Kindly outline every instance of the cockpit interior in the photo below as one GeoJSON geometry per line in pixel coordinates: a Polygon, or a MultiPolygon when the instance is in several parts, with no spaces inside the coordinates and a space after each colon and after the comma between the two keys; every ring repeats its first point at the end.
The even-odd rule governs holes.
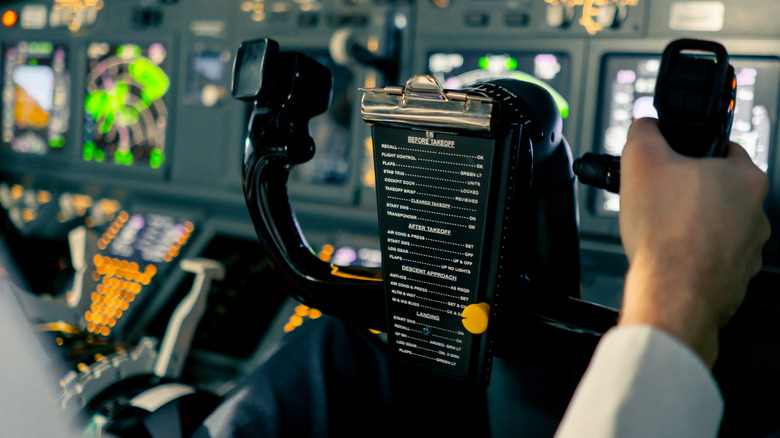
{"type": "MultiPolygon", "coordinates": [[[[439,404],[441,387],[462,388],[481,403],[461,405],[460,420],[474,419],[476,436],[552,437],[597,342],[619,316],[628,262],[619,235],[620,195],[577,182],[572,173],[561,176],[537,161],[568,163],[588,153],[620,155],[633,119],[658,116],[652,101],[665,46],[680,38],[715,40],[728,50],[737,86],[730,140],[743,146],[771,183],[765,209],[773,228],[780,229],[780,156],[778,152],[780,89],[780,3],[769,0],[0,0],[0,295],[1,319],[0,436],[116,436],[187,437],[259,368],[273,360],[294,339],[322,321],[358,327],[403,363],[411,412],[429,408],[430,431],[468,430],[418,398],[439,404]],[[534,84],[529,98],[505,111],[523,113],[524,123],[497,134],[479,129],[483,101],[463,90],[479,90],[499,101],[523,95],[515,84],[534,84]],[[434,112],[425,102],[406,111],[387,109],[398,95],[406,103],[431,99],[443,119],[467,113],[456,122],[414,117],[414,110],[434,112]],[[483,155],[481,147],[520,139],[520,148],[483,155]],[[474,142],[455,155],[453,145],[467,137],[474,142]],[[536,148],[540,137],[553,132],[548,149],[536,148]],[[509,199],[516,194],[532,197],[531,207],[509,199]],[[477,325],[491,321],[490,329],[460,325],[463,318],[477,325]],[[458,100],[461,110],[444,108],[443,101],[458,100]],[[400,130],[398,119],[409,116],[408,130],[400,130]]],[[[721,437],[771,436],[779,432],[780,356],[780,238],[775,232],[764,248],[762,270],[751,283],[743,306],[721,334],[721,354],[713,370],[725,401],[721,437]]],[[[327,350],[348,363],[354,350],[340,345],[327,350]]],[[[382,436],[378,426],[354,436],[382,436]]],[[[321,334],[320,343],[338,342],[321,334]]]]}

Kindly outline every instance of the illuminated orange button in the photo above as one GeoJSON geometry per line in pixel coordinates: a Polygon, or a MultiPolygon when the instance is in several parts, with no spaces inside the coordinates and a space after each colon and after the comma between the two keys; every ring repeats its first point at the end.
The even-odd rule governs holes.
{"type": "Polygon", "coordinates": [[[127,212],[123,211],[119,213],[118,219],[122,222],[126,222],[129,218],[129,216],[127,212]]]}
{"type": "Polygon", "coordinates": [[[154,276],[157,272],[157,270],[155,266],[153,265],[148,265],[145,269],[144,273],[147,275],[152,276],[154,276]]]}
{"type": "Polygon", "coordinates": [[[302,317],[308,315],[309,313],[309,309],[307,306],[303,305],[298,305],[295,309],[295,314],[302,317]]]}
{"type": "Polygon", "coordinates": [[[473,334],[482,334],[487,330],[489,317],[490,307],[487,303],[481,302],[483,303],[476,303],[468,305],[462,312],[462,322],[467,331],[473,334]]]}
{"type": "Polygon", "coordinates": [[[50,202],[52,197],[50,192],[42,190],[38,192],[38,200],[39,204],[44,204],[50,202]]]}
{"type": "Polygon", "coordinates": [[[300,316],[296,315],[292,315],[294,316],[290,317],[290,323],[297,327],[298,326],[302,325],[303,321],[303,320],[300,316]]]}
{"type": "Polygon", "coordinates": [[[309,318],[314,319],[316,319],[322,316],[322,312],[317,309],[311,309],[309,313],[309,318]]]}
{"type": "Polygon", "coordinates": [[[103,258],[100,254],[96,254],[93,258],[93,261],[96,267],[103,265],[103,258]]]}
{"type": "Polygon", "coordinates": [[[11,10],[8,10],[3,13],[2,17],[2,21],[3,25],[7,27],[11,27],[15,25],[17,21],[18,17],[17,13],[16,12],[11,10]]]}
{"type": "Polygon", "coordinates": [[[284,332],[287,333],[288,333],[294,330],[296,327],[294,324],[290,323],[289,323],[284,326],[284,332]]]}

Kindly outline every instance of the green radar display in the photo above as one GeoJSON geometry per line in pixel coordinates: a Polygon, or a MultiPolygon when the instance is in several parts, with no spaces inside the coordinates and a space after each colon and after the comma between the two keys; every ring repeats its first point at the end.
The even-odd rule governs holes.
{"type": "Polygon", "coordinates": [[[166,49],[160,42],[147,45],[132,44],[112,45],[105,43],[91,43],[88,48],[89,71],[86,85],[83,157],[85,161],[106,162],[129,166],[147,166],[154,169],[160,168],[165,158],[166,132],[168,120],[165,98],[170,88],[170,79],[166,72],[166,49]]]}

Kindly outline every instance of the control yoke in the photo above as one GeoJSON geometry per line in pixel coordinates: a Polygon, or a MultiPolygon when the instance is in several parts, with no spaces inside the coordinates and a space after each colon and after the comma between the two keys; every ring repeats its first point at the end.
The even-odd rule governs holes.
{"type": "Polygon", "coordinates": [[[328,70],[300,52],[282,52],[272,39],[242,42],[236,59],[232,91],[234,97],[253,104],[243,160],[243,184],[247,204],[259,238],[275,267],[286,277],[295,298],[330,315],[387,333],[391,355],[402,362],[459,380],[488,383],[492,356],[587,362],[601,334],[617,322],[617,312],[579,300],[579,249],[577,235],[575,190],[571,154],[561,131],[562,122],[550,95],[537,85],[513,80],[499,80],[456,91],[442,89],[432,77],[421,75],[410,79],[405,86],[363,90],[363,119],[372,125],[383,269],[335,266],[320,260],[307,244],[290,205],[286,184],[291,167],[312,158],[315,146],[308,129],[308,120],[328,109],[332,79],[328,70]]]}
{"type": "Polygon", "coordinates": [[[234,97],[252,103],[253,110],[249,123],[244,152],[242,180],[247,204],[260,241],[271,259],[274,267],[287,279],[290,293],[299,301],[333,316],[351,321],[376,330],[387,330],[384,308],[384,292],[380,270],[333,266],[318,259],[308,245],[299,227],[290,203],[286,186],[291,166],[305,162],[313,157],[315,145],[308,128],[309,120],[327,110],[331,97],[332,77],[328,69],[305,55],[295,52],[280,53],[278,43],[266,39],[245,42],[239,48],[234,68],[232,91],[234,97]]]}

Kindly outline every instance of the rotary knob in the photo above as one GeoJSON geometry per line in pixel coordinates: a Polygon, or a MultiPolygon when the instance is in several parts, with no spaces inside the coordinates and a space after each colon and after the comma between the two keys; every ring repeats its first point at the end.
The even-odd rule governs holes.
{"type": "Polygon", "coordinates": [[[546,12],[546,22],[549,27],[554,28],[567,28],[574,21],[575,15],[575,10],[573,6],[566,4],[548,4],[546,12]]]}

